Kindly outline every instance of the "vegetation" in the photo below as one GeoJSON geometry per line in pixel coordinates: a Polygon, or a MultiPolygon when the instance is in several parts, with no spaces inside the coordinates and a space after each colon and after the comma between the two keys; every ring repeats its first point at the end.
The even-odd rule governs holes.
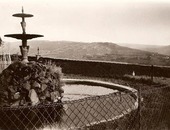
{"type": "Polygon", "coordinates": [[[151,76],[136,76],[128,75],[124,75],[122,78],[122,79],[127,80],[133,81],[141,83],[144,83],[148,85],[152,85],[153,86],[154,85],[159,87],[164,86],[169,86],[170,84],[170,78],[160,77],[153,77],[153,78],[152,80],[151,76]]]}

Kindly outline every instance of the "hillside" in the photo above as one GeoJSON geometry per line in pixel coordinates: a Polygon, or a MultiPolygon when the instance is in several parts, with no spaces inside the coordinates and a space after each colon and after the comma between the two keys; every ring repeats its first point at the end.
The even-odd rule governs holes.
{"type": "MultiPolygon", "coordinates": [[[[30,47],[29,55],[36,55],[37,53],[37,49],[39,46],[40,50],[40,54],[45,57],[60,58],[80,59],[91,60],[113,61],[120,62],[138,63],[143,64],[147,64],[166,65],[170,65],[170,63],[167,56],[140,50],[128,48],[129,47],[124,47],[113,43],[105,42],[101,42],[85,43],[81,42],[61,41],[30,41],[27,43],[31,46],[30,47]]],[[[19,52],[19,43],[11,43],[10,45],[11,51],[11,53],[15,53],[19,52]]]]}
{"type": "Polygon", "coordinates": [[[120,45],[128,47],[133,49],[137,49],[145,51],[153,52],[165,55],[169,55],[170,57],[170,45],[150,45],[136,44],[121,44],[120,42],[120,45]]]}
{"type": "Polygon", "coordinates": [[[170,57],[170,45],[166,46],[164,46],[150,50],[150,51],[159,53],[160,54],[169,55],[170,57]]]}

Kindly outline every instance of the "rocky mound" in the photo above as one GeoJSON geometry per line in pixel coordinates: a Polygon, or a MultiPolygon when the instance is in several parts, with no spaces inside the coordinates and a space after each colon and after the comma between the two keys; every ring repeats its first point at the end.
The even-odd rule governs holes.
{"type": "Polygon", "coordinates": [[[0,106],[12,106],[29,105],[46,104],[56,102],[60,100],[61,100],[64,90],[62,88],[61,77],[62,75],[61,68],[57,67],[54,65],[44,65],[40,63],[34,62],[30,62],[26,64],[21,62],[16,62],[14,63],[13,63],[0,74],[0,106]]]}

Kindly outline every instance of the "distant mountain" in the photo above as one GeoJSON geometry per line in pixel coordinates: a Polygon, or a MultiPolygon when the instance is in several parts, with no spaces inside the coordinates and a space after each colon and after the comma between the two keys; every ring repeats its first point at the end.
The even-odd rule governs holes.
{"type": "Polygon", "coordinates": [[[164,46],[157,48],[151,49],[150,51],[159,53],[160,54],[169,55],[170,57],[170,45],[166,46],[164,46]]]}
{"type": "Polygon", "coordinates": [[[170,57],[170,45],[166,46],[167,45],[150,45],[136,44],[120,44],[122,43],[118,44],[124,46],[134,49],[137,49],[146,51],[153,52],[165,55],[169,55],[170,57]]]}
{"type": "MultiPolygon", "coordinates": [[[[140,50],[136,49],[134,49],[118,45],[113,43],[105,42],[98,42],[86,43],[82,42],[62,41],[30,41],[27,43],[31,46],[30,47],[29,55],[36,55],[37,53],[37,49],[39,46],[40,52],[40,53],[43,57],[60,58],[78,59],[89,60],[99,60],[106,61],[127,62],[132,63],[147,64],[168,65],[170,65],[169,61],[168,56],[163,55],[140,50]]],[[[18,47],[20,43],[10,43],[11,53],[15,53],[20,52],[18,47]]]]}

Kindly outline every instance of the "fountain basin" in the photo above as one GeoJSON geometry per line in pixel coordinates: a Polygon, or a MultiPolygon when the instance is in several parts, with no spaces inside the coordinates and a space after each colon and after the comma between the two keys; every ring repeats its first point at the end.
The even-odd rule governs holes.
{"type": "Polygon", "coordinates": [[[63,99],[63,101],[61,102],[45,105],[30,106],[26,106],[12,107],[13,108],[8,107],[0,108],[0,112],[4,119],[0,120],[1,128],[9,128],[7,129],[15,128],[19,130],[29,129],[38,128],[46,130],[47,129],[77,129],[92,126],[97,124],[115,120],[118,119],[134,110],[138,107],[138,99],[137,94],[135,89],[125,86],[112,83],[105,82],[92,80],[76,79],[61,79],[66,83],[65,90],[67,97],[70,92],[71,97],[63,99]],[[77,92],[78,97],[74,97],[74,92],[77,92]],[[71,91],[74,86],[75,91],[71,91]],[[91,91],[95,89],[95,92],[91,91]]]}
{"type": "Polygon", "coordinates": [[[28,40],[26,39],[31,39],[39,37],[43,37],[43,35],[33,34],[7,34],[9,35],[5,35],[5,37],[10,37],[22,40],[23,39],[28,40]]]}
{"type": "Polygon", "coordinates": [[[105,88],[101,86],[94,86],[82,84],[65,84],[67,85],[63,86],[64,91],[64,95],[62,99],[62,101],[75,100],[76,100],[89,97],[96,96],[111,94],[111,93],[118,92],[117,90],[109,89],[110,88],[105,88]]]}
{"type": "Polygon", "coordinates": [[[98,124],[112,121],[120,118],[124,116],[134,110],[138,108],[138,101],[137,90],[134,89],[127,86],[106,82],[93,80],[79,79],[63,79],[63,80],[66,84],[65,91],[67,98],[68,99],[64,99],[63,103],[64,111],[65,109],[65,114],[63,115],[61,124],[55,126],[52,128],[56,129],[60,126],[61,129],[78,129],[80,128],[92,126],[98,124]],[[70,88],[76,89],[75,91],[70,88]],[[73,94],[76,92],[76,95],[73,94]],[[95,92],[92,91],[95,90],[95,92]],[[70,95],[67,94],[70,93],[70,95]]]}

